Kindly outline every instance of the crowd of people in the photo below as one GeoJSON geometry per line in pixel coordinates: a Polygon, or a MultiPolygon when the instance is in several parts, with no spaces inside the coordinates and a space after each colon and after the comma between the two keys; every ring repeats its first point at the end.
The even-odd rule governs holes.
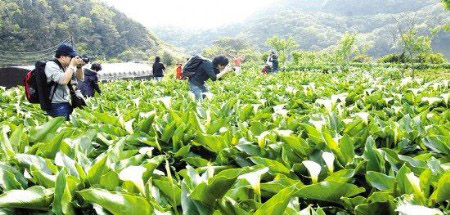
{"type": "MultiPolygon", "coordinates": [[[[47,90],[41,90],[38,93],[42,94],[48,105],[43,105],[44,101],[34,102],[35,103],[40,103],[42,108],[49,116],[56,117],[63,117],[68,121],[74,108],[83,108],[85,104],[84,99],[95,96],[95,93],[101,94],[101,90],[98,83],[99,82],[98,73],[103,69],[100,63],[92,63],[85,59],[81,58],[71,45],[65,44],[61,44],[55,52],[55,58],[51,61],[46,62],[42,72],[45,77],[47,90]],[[90,64],[90,67],[86,64],[90,64]]],[[[180,80],[187,80],[190,92],[194,95],[195,99],[200,102],[205,98],[205,94],[209,91],[205,84],[207,80],[215,81],[220,79],[229,72],[233,71],[237,74],[241,74],[241,66],[244,60],[241,56],[236,55],[232,59],[233,66],[229,66],[230,60],[225,56],[216,56],[212,60],[206,59],[200,56],[196,56],[186,59],[185,66],[180,61],[176,65],[175,79],[180,80]]],[[[152,66],[154,79],[158,82],[162,81],[166,71],[166,67],[161,61],[160,57],[156,56],[152,66]]],[[[278,56],[272,51],[268,57],[263,72],[264,74],[273,73],[277,73],[279,69],[278,56]]]]}

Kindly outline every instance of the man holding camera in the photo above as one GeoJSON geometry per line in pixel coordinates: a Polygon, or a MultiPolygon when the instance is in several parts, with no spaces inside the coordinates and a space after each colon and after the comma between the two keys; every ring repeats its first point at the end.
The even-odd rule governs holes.
{"type": "Polygon", "coordinates": [[[57,48],[55,55],[55,60],[46,62],[45,70],[45,74],[47,78],[47,83],[49,84],[53,83],[50,89],[50,94],[51,108],[46,112],[53,117],[66,117],[64,118],[69,121],[69,117],[73,110],[71,103],[71,95],[68,84],[75,84],[77,80],[84,80],[84,74],[82,70],[82,67],[85,63],[71,45],[63,44],[57,48]]]}
{"type": "MultiPolygon", "coordinates": [[[[204,93],[208,92],[207,86],[206,88],[205,83],[208,79],[215,81],[219,79],[229,72],[232,71],[230,67],[228,67],[229,61],[225,56],[216,56],[212,61],[204,59],[200,60],[202,61],[198,66],[198,68],[195,68],[195,73],[189,77],[189,85],[190,91],[194,94],[196,101],[200,101],[205,97],[204,93]]],[[[185,67],[189,66],[191,60],[189,60],[185,67]]]]}

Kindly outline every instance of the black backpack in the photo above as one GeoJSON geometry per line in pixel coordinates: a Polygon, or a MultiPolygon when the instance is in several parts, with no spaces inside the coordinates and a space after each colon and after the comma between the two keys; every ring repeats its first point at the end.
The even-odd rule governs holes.
{"type": "MultiPolygon", "coordinates": [[[[42,61],[38,61],[35,65],[35,69],[27,73],[24,81],[26,97],[29,102],[36,104],[40,104],[42,110],[50,110],[51,106],[50,90],[52,86],[56,85],[56,83],[52,81],[49,83],[47,83],[47,79],[45,71],[46,62],[42,61]]],[[[56,90],[55,86],[52,94],[52,98],[56,90]]]]}
{"type": "Polygon", "coordinates": [[[208,60],[199,55],[196,55],[189,59],[189,60],[185,65],[183,68],[182,75],[182,77],[191,77],[199,71],[197,71],[199,67],[203,62],[208,60]]]}

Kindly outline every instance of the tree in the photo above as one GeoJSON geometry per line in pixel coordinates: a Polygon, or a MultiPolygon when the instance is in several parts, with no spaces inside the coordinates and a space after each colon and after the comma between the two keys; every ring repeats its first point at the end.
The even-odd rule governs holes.
{"type": "Polygon", "coordinates": [[[345,64],[349,62],[354,53],[356,48],[355,49],[356,34],[354,33],[346,33],[341,39],[339,43],[338,42],[338,46],[335,50],[335,59],[337,63],[345,64]]]}
{"type": "Polygon", "coordinates": [[[166,66],[171,66],[174,62],[174,57],[169,53],[165,51],[162,56],[162,60],[163,64],[168,65],[166,66]]]}
{"type": "Polygon", "coordinates": [[[203,50],[202,55],[205,57],[209,58],[213,58],[215,56],[224,54],[223,53],[223,49],[222,49],[218,46],[216,45],[214,45],[210,47],[203,50]]]}
{"type": "Polygon", "coordinates": [[[417,33],[417,29],[415,28],[411,28],[405,33],[401,35],[402,40],[404,45],[404,51],[408,54],[409,60],[409,61],[414,62],[414,58],[419,55],[422,54],[430,54],[432,53],[431,46],[431,38],[427,36],[418,36],[417,33]]]}
{"type": "MultiPolygon", "coordinates": [[[[405,30],[401,24],[400,20],[396,19],[398,31],[400,35],[401,42],[402,48],[402,55],[406,55],[405,56],[406,61],[410,63],[412,71],[413,78],[415,75],[413,64],[415,62],[415,58],[419,56],[424,56],[432,54],[431,43],[432,45],[432,38],[437,32],[436,28],[431,30],[431,37],[427,36],[418,36],[417,28],[416,26],[414,17],[411,19],[409,19],[405,30]]],[[[418,63],[423,63],[422,61],[418,63]]],[[[420,58],[423,59],[424,57],[420,58]]]]}
{"type": "Polygon", "coordinates": [[[211,58],[218,55],[224,55],[228,57],[233,57],[238,54],[244,52],[248,54],[250,54],[248,50],[249,50],[253,49],[247,41],[243,39],[237,38],[223,37],[216,41],[214,41],[213,45],[209,47],[204,49],[202,53],[205,57],[211,58]]]}
{"type": "Polygon", "coordinates": [[[67,42],[67,38],[73,36],[75,48],[83,55],[98,59],[120,58],[125,60],[148,59],[146,52],[156,53],[162,50],[170,50],[174,55],[178,52],[170,46],[160,46],[161,42],[143,26],[137,22],[132,20],[122,13],[97,1],[71,0],[69,5],[67,0],[62,1],[48,0],[0,0],[0,51],[0,63],[5,62],[12,64],[29,64],[38,60],[52,59],[54,52],[54,47],[63,42],[67,42]],[[37,53],[32,55],[9,55],[16,52],[37,53]]]}
{"type": "Polygon", "coordinates": [[[140,50],[132,48],[133,49],[128,49],[123,52],[120,54],[119,54],[118,58],[123,61],[142,61],[148,58],[147,54],[144,52],[140,50]]]}
{"type": "Polygon", "coordinates": [[[441,1],[443,5],[446,10],[450,10],[450,0],[441,0],[441,1]]]}
{"type": "Polygon", "coordinates": [[[284,65],[287,59],[293,50],[297,49],[299,46],[296,42],[293,37],[289,37],[286,39],[281,39],[276,36],[274,36],[266,40],[266,44],[271,47],[275,49],[279,56],[279,61],[281,65],[284,65]]]}

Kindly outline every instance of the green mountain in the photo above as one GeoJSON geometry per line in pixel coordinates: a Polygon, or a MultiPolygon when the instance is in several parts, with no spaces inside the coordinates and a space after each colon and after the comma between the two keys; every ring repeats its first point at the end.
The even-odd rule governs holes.
{"type": "Polygon", "coordinates": [[[0,64],[16,64],[27,63],[44,58],[48,58],[52,56],[56,46],[61,42],[65,41],[72,36],[76,48],[81,54],[91,57],[102,59],[108,59],[117,58],[121,60],[148,60],[149,56],[165,51],[175,55],[179,52],[158,38],[142,25],[132,20],[117,10],[95,0],[0,0],[0,64]]]}
{"type": "MultiPolygon", "coordinates": [[[[265,43],[268,38],[275,35],[281,37],[292,36],[303,50],[319,50],[332,48],[346,32],[353,32],[358,33],[359,43],[369,45],[368,55],[375,57],[379,57],[387,54],[400,52],[398,44],[399,40],[399,24],[404,29],[413,22],[421,35],[428,34],[430,28],[450,24],[450,11],[444,11],[440,0],[305,0],[282,0],[266,9],[254,14],[246,20],[240,23],[200,32],[185,31],[168,27],[162,27],[153,29],[162,39],[183,48],[188,52],[196,53],[209,46],[222,37],[240,38],[257,45],[258,49],[262,51],[270,50],[265,43]]],[[[444,54],[450,58],[450,33],[441,32],[433,38],[433,50],[444,54]]]]}

